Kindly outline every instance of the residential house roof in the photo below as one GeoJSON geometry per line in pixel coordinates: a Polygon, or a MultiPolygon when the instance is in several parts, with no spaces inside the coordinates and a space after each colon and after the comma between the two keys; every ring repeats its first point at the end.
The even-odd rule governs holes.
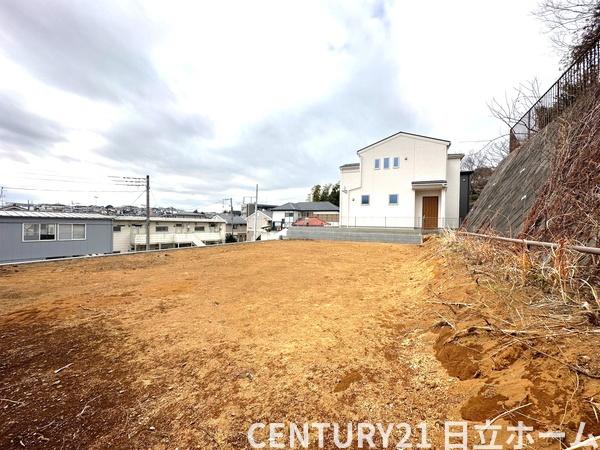
{"type": "Polygon", "coordinates": [[[341,166],[340,165],[340,169],[359,169],[360,167],[360,163],[348,163],[341,166]]]}
{"type": "MultiPolygon", "coordinates": [[[[189,217],[151,216],[149,221],[156,222],[184,222],[188,223],[199,222],[197,223],[206,222],[214,222],[223,223],[226,221],[224,219],[217,216],[212,218],[194,217],[193,218],[189,217]]],[[[110,218],[116,221],[127,221],[142,222],[146,220],[145,216],[103,216],[109,218],[110,218]]]]}
{"type": "Polygon", "coordinates": [[[218,217],[224,219],[227,224],[240,225],[246,225],[246,219],[242,217],[239,215],[233,215],[230,213],[223,213],[215,216],[213,217],[218,217]]]}
{"type": "Polygon", "coordinates": [[[322,211],[339,211],[339,207],[334,205],[326,200],[321,202],[300,202],[292,203],[290,202],[276,207],[271,210],[273,211],[309,211],[313,212],[322,211]]]}
{"type": "Polygon", "coordinates": [[[318,218],[314,217],[310,217],[308,218],[301,218],[295,221],[292,225],[295,226],[303,226],[322,227],[328,224],[328,223],[318,218]]]}
{"type": "Polygon", "coordinates": [[[401,135],[415,137],[423,139],[444,143],[448,148],[452,143],[448,140],[443,139],[435,138],[428,136],[411,133],[401,131],[386,137],[380,140],[362,148],[357,151],[357,154],[369,148],[401,135]]]}
{"type": "Polygon", "coordinates": [[[96,220],[100,219],[107,220],[111,220],[112,216],[92,213],[74,213],[56,212],[34,211],[12,211],[2,210],[0,213],[0,217],[8,217],[31,218],[44,218],[63,219],[96,220]]]}

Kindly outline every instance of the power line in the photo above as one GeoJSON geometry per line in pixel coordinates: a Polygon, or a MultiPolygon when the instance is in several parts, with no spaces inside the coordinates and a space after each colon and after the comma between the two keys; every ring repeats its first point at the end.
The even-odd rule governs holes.
{"type": "Polygon", "coordinates": [[[12,187],[6,186],[2,186],[6,190],[12,190],[31,191],[46,192],[44,191],[53,192],[73,192],[100,193],[121,192],[131,192],[129,193],[141,192],[136,190],[83,190],[63,189],[41,188],[12,187]]]}

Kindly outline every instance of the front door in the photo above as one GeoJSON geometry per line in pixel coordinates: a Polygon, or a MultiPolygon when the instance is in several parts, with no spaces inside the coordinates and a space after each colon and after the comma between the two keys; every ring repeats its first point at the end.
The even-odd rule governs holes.
{"type": "Polygon", "coordinates": [[[423,219],[423,228],[429,229],[438,227],[438,196],[425,196],[422,203],[423,219]]]}

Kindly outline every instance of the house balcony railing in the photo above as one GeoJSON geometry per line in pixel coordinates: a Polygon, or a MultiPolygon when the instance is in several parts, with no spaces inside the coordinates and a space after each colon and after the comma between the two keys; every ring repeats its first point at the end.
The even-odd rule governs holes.
{"type": "MultiPolygon", "coordinates": [[[[162,232],[150,233],[150,244],[172,244],[193,243],[196,245],[201,245],[200,242],[211,242],[223,240],[223,237],[220,232],[215,231],[211,232],[162,232]]],[[[146,233],[143,231],[135,233],[132,233],[132,238],[131,243],[135,245],[142,245],[146,244],[146,233]]]]}
{"type": "Polygon", "coordinates": [[[597,39],[561,76],[510,129],[510,140],[509,147],[511,152],[519,147],[530,137],[542,129],[557,117],[591,87],[597,84],[600,79],[600,39],[597,39]]]}

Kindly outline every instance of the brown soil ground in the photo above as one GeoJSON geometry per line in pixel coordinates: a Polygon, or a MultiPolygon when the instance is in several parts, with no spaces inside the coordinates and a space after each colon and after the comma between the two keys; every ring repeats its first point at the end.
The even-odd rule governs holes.
{"type": "MultiPolygon", "coordinates": [[[[600,390],[597,380],[574,372],[561,362],[565,358],[584,362],[591,372],[596,365],[596,341],[580,347],[581,341],[533,341],[525,337],[507,341],[500,336],[467,328],[490,322],[473,308],[449,304],[487,301],[487,305],[503,304],[498,292],[482,284],[459,258],[445,255],[436,242],[421,246],[327,242],[276,241],[264,244],[231,246],[0,268],[0,448],[171,448],[231,449],[248,448],[246,433],[252,422],[407,423],[413,426],[425,421],[435,448],[441,448],[444,420],[484,421],[521,405],[529,405],[498,420],[498,424],[524,420],[541,432],[554,425],[573,431],[582,417],[594,424],[593,393],[600,390]]],[[[537,443],[529,448],[561,448],[555,443],[537,443]]],[[[334,448],[329,439],[324,447],[334,448]]]]}

